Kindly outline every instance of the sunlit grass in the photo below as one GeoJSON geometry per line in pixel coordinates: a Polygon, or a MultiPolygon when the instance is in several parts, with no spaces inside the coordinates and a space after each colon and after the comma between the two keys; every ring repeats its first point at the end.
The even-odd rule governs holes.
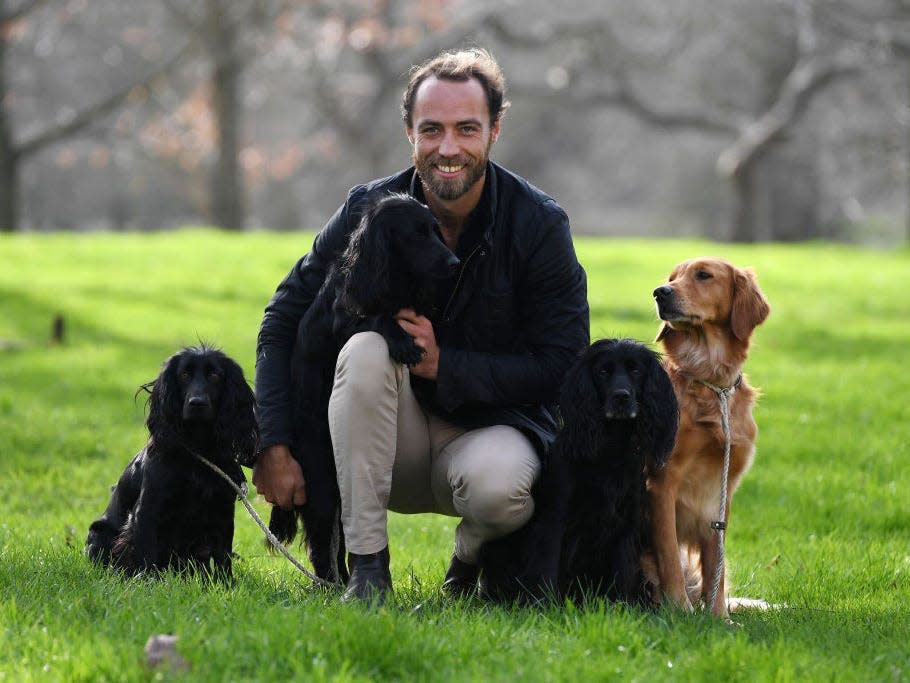
{"type": "Polygon", "coordinates": [[[909,677],[910,492],[910,380],[903,368],[910,339],[910,299],[901,292],[910,268],[909,252],[880,252],[826,244],[734,246],[692,241],[578,240],[576,249],[588,272],[593,335],[653,339],[657,326],[650,294],[678,260],[709,252],[755,268],[774,311],[758,332],[747,369],[751,382],[765,392],[755,413],[760,427],[757,461],[735,498],[727,549],[736,592],[786,605],[785,610],[739,615],[734,629],[699,614],[645,613],[602,604],[513,610],[442,600],[438,590],[452,547],[455,520],[427,515],[391,517],[392,561],[397,597],[379,612],[340,604],[336,595],[311,589],[283,559],[266,554],[258,530],[238,505],[236,585],[232,590],[177,578],[125,581],[88,564],[80,552],[88,525],[103,509],[112,484],[131,455],[144,444],[144,397],[135,389],[156,375],[162,361],[181,346],[207,339],[236,357],[252,380],[256,335],[263,308],[278,282],[312,241],[309,234],[226,234],[197,230],[149,235],[0,236],[0,496],[0,680],[149,680],[141,650],[152,633],[175,633],[180,653],[193,665],[186,680],[790,680],[899,680],[909,677]],[[65,344],[49,344],[51,321],[59,313],[66,321],[65,344]]]}

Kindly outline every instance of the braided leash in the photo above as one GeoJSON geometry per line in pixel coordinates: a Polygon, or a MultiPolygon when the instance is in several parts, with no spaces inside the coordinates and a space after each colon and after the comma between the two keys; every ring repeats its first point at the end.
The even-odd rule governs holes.
{"type": "Polygon", "coordinates": [[[719,387],[704,380],[699,380],[699,382],[709,388],[717,395],[720,405],[722,427],[725,441],[719,511],[717,520],[711,522],[711,528],[718,532],[718,553],[717,564],[713,578],[708,606],[712,607],[717,597],[718,592],[725,565],[725,556],[724,539],[727,526],[726,519],[726,512],[730,456],[732,443],[732,436],[730,426],[729,400],[743,380],[741,374],[732,386],[724,388],[719,387]]]}
{"type": "Polygon", "coordinates": [[[330,588],[339,588],[338,584],[326,581],[309,572],[287,549],[267,527],[247,499],[248,490],[245,481],[242,487],[237,485],[226,473],[213,463],[195,451],[187,449],[195,458],[211,469],[229,484],[254,520],[264,533],[270,544],[274,547],[290,562],[314,584],[330,588]]]}

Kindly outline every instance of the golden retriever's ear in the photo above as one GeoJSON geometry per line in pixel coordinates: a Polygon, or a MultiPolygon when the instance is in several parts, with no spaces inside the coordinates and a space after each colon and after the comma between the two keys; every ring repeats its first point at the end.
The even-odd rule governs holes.
{"type": "Polygon", "coordinates": [[[755,274],[751,269],[735,269],[734,274],[733,301],[731,316],[731,328],[736,338],[742,341],[747,341],[755,327],[762,323],[768,316],[770,312],[770,307],[763,294],[759,288],[755,274]]]}

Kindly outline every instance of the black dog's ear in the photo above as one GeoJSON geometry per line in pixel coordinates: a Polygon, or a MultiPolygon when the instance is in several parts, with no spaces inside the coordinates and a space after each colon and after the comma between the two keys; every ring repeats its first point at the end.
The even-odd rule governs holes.
{"type": "Polygon", "coordinates": [[[633,439],[635,447],[642,453],[649,468],[658,468],[664,465],[673,449],[678,428],[679,414],[678,404],[670,378],[662,366],[656,353],[647,349],[643,355],[645,378],[640,410],[633,439]]]}
{"type": "Polygon", "coordinates": [[[572,366],[564,380],[559,399],[559,406],[563,424],[557,440],[561,457],[576,459],[586,454],[597,453],[603,422],[602,408],[592,376],[592,353],[588,350],[572,366]]]}
{"type": "Polygon", "coordinates": [[[258,444],[259,432],[256,415],[254,394],[246,380],[241,367],[232,359],[222,354],[220,361],[224,375],[224,385],[217,413],[217,426],[215,433],[221,435],[225,442],[225,446],[240,464],[250,463],[255,456],[258,444]]]}
{"type": "Polygon", "coordinates": [[[182,352],[173,355],[164,363],[158,377],[140,388],[149,392],[148,405],[148,413],[146,424],[153,441],[164,449],[167,443],[178,438],[175,428],[182,423],[183,400],[177,376],[177,371],[182,352]]]}
{"type": "Polygon", "coordinates": [[[354,315],[368,315],[374,313],[379,309],[388,289],[390,262],[390,246],[389,231],[391,226],[389,217],[376,206],[371,206],[364,214],[357,229],[352,234],[350,241],[341,258],[342,285],[340,294],[341,303],[345,310],[354,315]]]}

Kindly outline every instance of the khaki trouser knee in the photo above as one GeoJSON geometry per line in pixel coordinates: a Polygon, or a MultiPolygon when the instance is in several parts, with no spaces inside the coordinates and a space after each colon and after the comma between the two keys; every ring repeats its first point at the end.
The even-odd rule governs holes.
{"type": "Polygon", "coordinates": [[[377,333],[367,332],[354,335],[340,352],[328,411],[342,502],[342,522],[349,551],[359,554],[376,553],[388,544],[387,509],[405,513],[434,512],[463,518],[456,531],[455,554],[465,562],[474,562],[481,543],[520,528],[534,512],[530,490],[540,471],[538,456],[528,438],[510,426],[496,426],[467,430],[424,412],[412,393],[407,368],[391,360],[384,339],[377,333]]]}

